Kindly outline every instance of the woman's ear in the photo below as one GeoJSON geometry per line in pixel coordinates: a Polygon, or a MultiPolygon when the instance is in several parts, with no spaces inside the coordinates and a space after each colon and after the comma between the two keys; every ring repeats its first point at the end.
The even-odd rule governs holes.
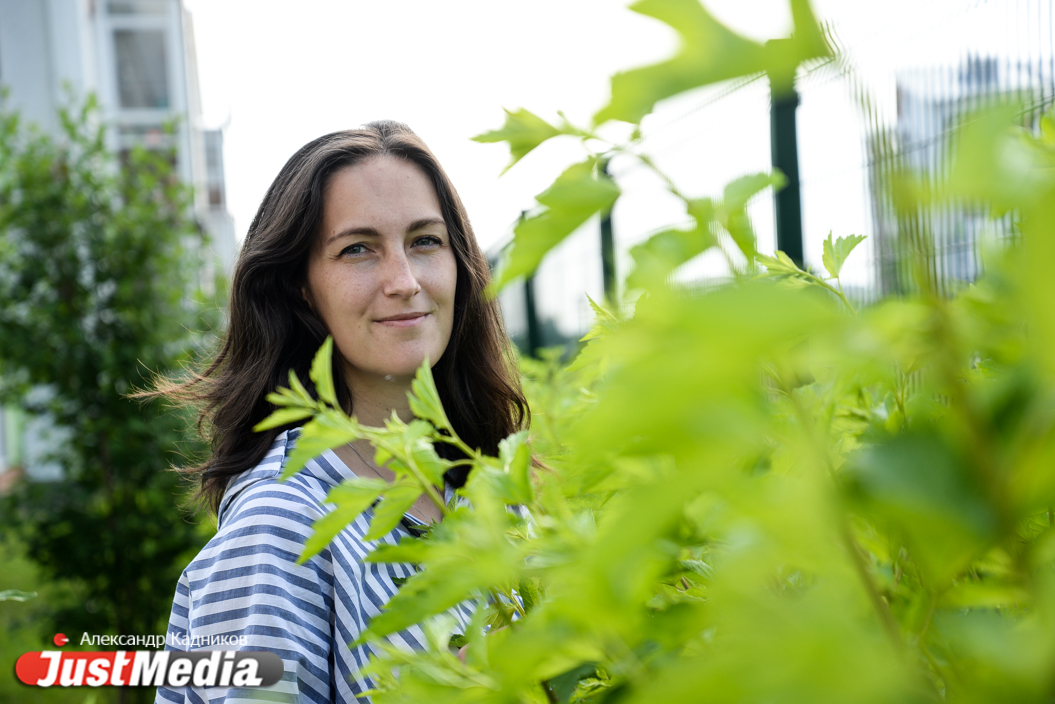
{"type": "Polygon", "coordinates": [[[315,313],[315,308],[313,298],[310,289],[306,283],[301,286],[301,294],[302,298],[311,310],[315,313]]]}

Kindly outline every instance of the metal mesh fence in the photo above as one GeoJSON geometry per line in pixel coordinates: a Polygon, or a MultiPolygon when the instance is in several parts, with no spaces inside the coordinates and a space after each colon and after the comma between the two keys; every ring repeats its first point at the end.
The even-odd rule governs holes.
{"type": "MultiPolygon", "coordinates": [[[[881,7],[852,2],[825,15],[823,2],[817,1],[835,58],[801,67],[796,81],[800,100],[797,117],[805,265],[820,271],[823,239],[859,233],[869,236],[844,266],[843,286],[858,304],[911,291],[925,275],[936,289],[949,295],[981,274],[980,242],[1014,236],[1014,213],[996,219],[971,202],[911,209],[895,208],[893,190],[906,174],[922,184],[936,185],[944,175],[958,130],[983,106],[998,101],[1013,101],[1022,106],[1021,125],[1037,130],[1040,116],[1055,102],[1055,29],[1051,0],[932,0],[881,7]],[[919,254],[928,263],[923,272],[908,263],[919,254]]],[[[645,137],[639,145],[691,196],[718,196],[724,183],[744,174],[771,170],[768,80],[760,74],[686,94],[662,104],[642,125],[645,137]]],[[[598,222],[592,221],[549,256],[533,281],[535,324],[546,330],[544,345],[576,339],[589,327],[590,315],[585,295],[601,297],[598,222]]],[[[631,268],[630,248],[664,226],[684,224],[686,215],[647,171],[626,158],[615,158],[610,171],[625,191],[612,216],[617,252],[617,274],[621,279],[631,268]]],[[[702,293],[731,276],[725,258],[711,251],[681,267],[673,279],[687,290],[702,293]]],[[[772,191],[758,195],[748,208],[763,252],[776,248],[772,191]]],[[[519,342],[527,340],[526,288],[503,298],[507,319],[519,342]]]]}

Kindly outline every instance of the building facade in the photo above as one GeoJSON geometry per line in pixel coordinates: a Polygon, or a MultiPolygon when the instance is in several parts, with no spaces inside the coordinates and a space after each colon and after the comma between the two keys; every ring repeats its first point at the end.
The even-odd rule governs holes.
{"type": "Polygon", "coordinates": [[[1055,104],[1055,72],[1049,35],[1047,46],[1039,45],[1031,56],[968,55],[956,64],[939,65],[902,72],[897,79],[896,123],[884,132],[875,131],[869,141],[878,289],[879,295],[896,295],[911,289],[914,284],[906,250],[926,251],[932,285],[947,296],[974,281],[983,271],[978,244],[987,237],[996,240],[1014,237],[1014,215],[993,218],[987,211],[967,203],[945,203],[904,212],[895,208],[890,197],[890,183],[900,173],[906,173],[937,187],[954,152],[958,130],[983,106],[1005,102],[1019,106],[1021,126],[1037,133],[1041,116],[1055,104]]]}

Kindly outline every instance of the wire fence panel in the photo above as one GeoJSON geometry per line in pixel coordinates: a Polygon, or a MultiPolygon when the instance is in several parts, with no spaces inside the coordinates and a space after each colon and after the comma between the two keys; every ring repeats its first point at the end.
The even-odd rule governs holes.
{"type": "MultiPolygon", "coordinates": [[[[1055,30],[1051,0],[927,0],[910,4],[838,3],[815,0],[835,57],[800,67],[796,85],[799,96],[797,127],[805,265],[821,271],[822,243],[827,236],[866,235],[868,239],[845,264],[842,277],[848,296],[860,304],[913,290],[923,275],[937,291],[950,295],[979,276],[983,269],[978,246],[987,238],[998,240],[1014,237],[1014,214],[995,219],[971,202],[898,210],[892,194],[906,175],[927,186],[941,182],[959,129],[982,107],[1003,100],[1021,105],[1023,127],[1038,130],[1040,116],[1055,102],[1055,30]],[[909,263],[920,254],[928,264],[919,272],[909,263]]],[[[769,85],[764,73],[693,91],[662,103],[642,124],[644,139],[638,144],[688,195],[717,197],[726,182],[745,174],[770,170],[769,85]]],[[[574,236],[574,242],[549,254],[534,283],[535,308],[549,344],[572,341],[589,327],[590,314],[585,295],[600,295],[600,239],[595,221],[574,236]]],[[[685,212],[645,168],[616,156],[610,170],[625,192],[613,212],[617,276],[623,278],[632,266],[629,249],[661,228],[688,224],[685,212]]],[[[671,278],[686,289],[701,292],[730,279],[728,259],[711,250],[680,268],[671,278]]],[[[772,190],[758,194],[748,207],[762,252],[773,252],[776,240],[772,190]]],[[[525,329],[523,290],[503,302],[518,331],[525,329]]]]}

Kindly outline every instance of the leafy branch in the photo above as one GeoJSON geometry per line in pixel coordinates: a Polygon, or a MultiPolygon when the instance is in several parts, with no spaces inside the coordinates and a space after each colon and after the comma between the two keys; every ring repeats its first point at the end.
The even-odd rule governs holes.
{"type": "Polygon", "coordinates": [[[381,498],[366,538],[374,539],[391,531],[410,507],[424,494],[446,517],[451,512],[442,497],[444,472],[459,463],[443,459],[436,453],[433,442],[450,442],[470,455],[470,462],[478,461],[480,454],[469,448],[457,435],[443,410],[428,361],[424,361],[416,374],[409,397],[411,409],[418,418],[406,424],[394,414],[383,427],[367,427],[347,415],[339,406],[332,375],[333,339],[328,337],[315,355],[309,374],[319,398],[313,398],[291,369],[288,387],[281,388],[266,397],[277,409],[253,429],[260,431],[284,426],[306,420],[282,474],[283,479],[290,477],[321,453],[361,439],[368,440],[376,449],[375,462],[392,470],[395,476],[391,483],[367,478],[349,479],[332,491],[327,499],[337,507],[335,512],[319,523],[301,558],[302,562],[317,553],[353,518],[381,498]]]}
{"type": "Polygon", "coordinates": [[[837,238],[833,243],[831,232],[824,242],[823,263],[830,276],[825,279],[801,268],[783,252],[777,251],[773,257],[759,254],[755,255],[756,259],[767,268],[769,276],[818,286],[833,293],[845,306],[852,315],[856,315],[857,311],[845,294],[839,277],[843,265],[854,248],[864,240],[865,236],[855,235],[837,238]],[[828,282],[835,280],[835,287],[828,282]]]}

